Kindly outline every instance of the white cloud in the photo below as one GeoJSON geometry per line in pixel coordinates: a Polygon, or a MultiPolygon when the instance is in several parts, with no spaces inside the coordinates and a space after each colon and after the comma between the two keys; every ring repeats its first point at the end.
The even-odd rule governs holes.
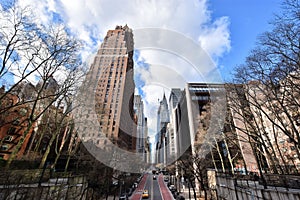
{"type": "MultiPolygon", "coordinates": [[[[107,30],[114,29],[116,25],[123,25],[128,24],[129,27],[133,28],[136,45],[144,46],[147,38],[142,38],[144,42],[138,42],[138,30],[151,27],[177,31],[178,34],[182,36],[180,40],[184,41],[189,39],[192,42],[183,43],[164,36],[154,35],[150,35],[150,42],[154,42],[153,37],[157,37],[157,43],[153,46],[163,44],[168,46],[162,46],[161,49],[141,50],[139,59],[142,59],[150,65],[148,70],[141,67],[135,70],[140,74],[145,84],[143,88],[146,109],[149,121],[155,121],[154,116],[157,99],[161,99],[164,87],[166,94],[169,88],[183,86],[185,82],[198,81],[205,81],[216,80],[205,76],[215,69],[212,63],[217,63],[217,59],[230,49],[229,18],[223,17],[212,21],[207,5],[207,0],[189,0],[185,1],[179,0],[153,0],[149,1],[143,0],[88,0],[78,0],[74,1],[68,0],[48,0],[44,1],[26,0],[20,0],[21,4],[36,6],[36,15],[40,17],[43,23],[47,23],[49,19],[49,15],[46,11],[48,10],[58,12],[63,18],[68,26],[78,37],[87,42],[81,56],[85,59],[89,59],[99,46],[101,40],[106,34],[107,30]],[[195,44],[204,49],[209,55],[195,50],[195,44]],[[213,56],[214,60],[210,60],[209,56],[213,56]],[[93,38],[97,38],[95,42],[93,38]]],[[[152,125],[157,123],[151,122],[152,125]]]]}
{"type": "Polygon", "coordinates": [[[155,0],[151,1],[137,0],[114,0],[113,2],[110,0],[78,0],[74,1],[68,0],[47,0],[43,1],[27,0],[23,0],[18,2],[22,6],[35,6],[34,12],[42,23],[48,23],[50,19],[48,11],[58,12],[63,18],[67,24],[81,39],[85,40],[88,45],[92,43],[90,36],[99,39],[104,37],[108,29],[112,29],[117,25],[123,25],[127,23],[133,29],[153,27],[166,28],[177,31],[198,41],[207,52],[211,55],[221,56],[222,54],[230,49],[230,36],[228,28],[229,22],[228,17],[222,17],[212,22],[210,12],[207,7],[207,0],[187,0],[189,1],[175,0],[171,1],[167,0],[155,0]]]}
{"type": "Polygon", "coordinates": [[[220,57],[225,52],[229,51],[231,47],[229,37],[230,39],[230,34],[228,30],[229,23],[229,19],[226,17],[222,17],[214,22],[211,26],[207,27],[206,26],[200,34],[198,38],[198,40],[203,48],[211,55],[216,57],[220,57]]]}
{"type": "Polygon", "coordinates": [[[126,1],[122,0],[109,0],[89,0],[91,1],[79,0],[74,1],[66,0],[61,0],[60,8],[56,9],[61,11],[68,24],[82,39],[86,39],[86,33],[91,31],[89,27],[93,26],[97,32],[93,31],[92,35],[96,38],[103,38],[108,29],[112,29],[117,25],[125,25],[126,23],[133,29],[153,27],[166,28],[177,31],[201,42],[203,48],[211,55],[221,56],[222,54],[230,49],[230,42],[228,26],[229,22],[228,18],[223,17],[215,21],[211,21],[210,11],[207,9],[207,0],[191,0],[187,1],[177,0],[172,1],[166,0],[142,1],[144,0],[130,0],[126,1]]]}

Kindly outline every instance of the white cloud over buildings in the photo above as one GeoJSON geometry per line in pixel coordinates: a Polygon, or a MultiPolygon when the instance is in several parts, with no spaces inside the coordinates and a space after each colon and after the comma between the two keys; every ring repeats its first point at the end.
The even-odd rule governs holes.
{"type": "Polygon", "coordinates": [[[139,34],[135,30],[139,31],[145,28],[157,28],[171,32],[179,35],[167,39],[167,36],[154,35],[150,35],[151,38],[156,37],[156,41],[164,43],[168,42],[167,49],[161,48],[156,48],[157,44],[147,49],[138,49],[139,53],[139,59],[148,64],[146,68],[142,65],[136,65],[136,73],[144,83],[139,90],[143,91],[146,110],[146,115],[149,120],[149,125],[153,127],[156,123],[155,119],[156,113],[157,100],[162,98],[163,92],[167,95],[171,87],[184,87],[185,82],[213,80],[206,76],[217,69],[212,64],[217,64],[217,60],[225,53],[229,51],[231,46],[229,28],[230,22],[228,18],[224,16],[213,20],[211,17],[211,11],[207,9],[208,0],[137,0],[46,0],[40,1],[32,0],[20,0],[19,3],[22,7],[27,5],[35,7],[34,11],[41,23],[49,23],[53,18],[51,12],[57,13],[74,34],[86,43],[82,52],[82,56],[84,60],[91,60],[90,56],[95,53],[108,29],[114,29],[116,25],[123,25],[127,24],[134,32],[135,42],[142,47],[144,45],[135,40],[145,40],[150,38],[137,38],[139,34]],[[208,54],[203,55],[194,49],[193,45],[197,45],[204,50],[208,54]],[[190,41],[185,44],[175,40],[176,39],[190,41]],[[178,46],[183,51],[178,51],[178,46]]]}

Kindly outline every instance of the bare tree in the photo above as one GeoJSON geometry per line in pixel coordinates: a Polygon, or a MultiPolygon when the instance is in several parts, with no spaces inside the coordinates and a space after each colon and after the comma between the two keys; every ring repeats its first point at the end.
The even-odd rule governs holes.
{"type": "Polygon", "coordinates": [[[41,116],[62,97],[71,94],[75,93],[77,84],[81,81],[82,74],[80,68],[81,63],[79,53],[81,45],[79,41],[70,35],[68,35],[65,27],[59,24],[53,24],[45,26],[41,25],[35,23],[33,12],[30,8],[23,9],[13,5],[12,7],[1,11],[2,19],[2,26],[0,30],[1,39],[0,54],[2,62],[0,68],[0,77],[5,79],[5,75],[10,74],[15,78],[15,83],[9,86],[5,92],[0,97],[0,101],[10,94],[15,94],[20,98],[16,102],[7,106],[1,104],[1,113],[8,113],[15,107],[22,105],[28,105],[29,109],[26,119],[27,128],[24,132],[11,154],[7,162],[7,167],[9,167],[23,143],[26,136],[41,116]],[[24,85],[32,84],[30,91],[24,85]],[[57,83],[53,77],[58,77],[57,83]],[[39,81],[37,85],[33,81],[39,81]]]}
{"type": "Polygon", "coordinates": [[[70,113],[71,109],[67,107],[66,109],[62,108],[60,108],[60,104],[64,101],[60,100],[59,99],[58,108],[56,106],[52,111],[52,115],[48,115],[45,117],[52,119],[50,123],[46,123],[48,124],[45,126],[50,126],[50,137],[42,157],[40,165],[40,169],[41,167],[42,169],[46,162],[51,149],[53,144],[55,145],[54,150],[57,156],[56,157],[53,165],[56,165],[57,161],[59,157],[63,147],[66,141],[68,136],[71,135],[72,129],[72,127],[70,123],[72,123],[70,113]],[[60,143],[60,147],[58,148],[59,143],[60,143]]]}
{"type": "Polygon", "coordinates": [[[261,164],[266,161],[270,169],[275,173],[293,173],[297,172],[297,167],[293,162],[300,159],[300,138],[298,117],[300,116],[299,110],[300,73],[299,69],[300,63],[300,17],[299,13],[300,7],[298,0],[286,0],[283,4],[283,12],[275,17],[271,24],[273,25],[273,29],[262,34],[258,39],[257,47],[253,50],[247,58],[245,64],[236,67],[235,82],[244,84],[243,90],[248,106],[245,106],[245,103],[235,104],[235,106],[240,105],[240,107],[234,110],[243,112],[242,121],[244,121],[248,130],[242,130],[249,135],[256,146],[255,151],[259,152],[258,157],[262,156],[268,159],[265,161],[261,160],[261,164]],[[292,152],[284,151],[286,147],[291,148],[292,152]],[[293,159],[287,158],[288,154],[294,155],[293,159]]]}

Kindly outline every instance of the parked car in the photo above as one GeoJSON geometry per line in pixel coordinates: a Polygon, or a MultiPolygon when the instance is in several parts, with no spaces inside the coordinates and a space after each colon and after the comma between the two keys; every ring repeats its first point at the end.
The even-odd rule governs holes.
{"type": "Polygon", "coordinates": [[[169,181],[169,178],[166,176],[164,176],[164,181],[167,182],[169,181]]]}
{"type": "Polygon", "coordinates": [[[176,191],[176,187],[173,185],[171,185],[170,184],[169,189],[171,192],[175,192],[176,191]]]}
{"type": "Polygon", "coordinates": [[[127,191],[128,196],[131,196],[133,192],[133,188],[128,188],[127,191]]]}
{"type": "Polygon", "coordinates": [[[184,197],[180,195],[181,196],[177,196],[176,200],[185,200],[185,198],[184,197]]]}
{"type": "Polygon", "coordinates": [[[128,197],[126,193],[124,193],[120,195],[119,200],[128,200],[128,197]]]}

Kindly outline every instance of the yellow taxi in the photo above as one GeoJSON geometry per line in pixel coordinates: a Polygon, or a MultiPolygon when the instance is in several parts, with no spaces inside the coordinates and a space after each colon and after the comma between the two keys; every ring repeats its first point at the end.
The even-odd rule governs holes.
{"type": "Polygon", "coordinates": [[[145,198],[149,198],[149,194],[148,190],[143,190],[142,196],[143,200],[145,198]]]}

